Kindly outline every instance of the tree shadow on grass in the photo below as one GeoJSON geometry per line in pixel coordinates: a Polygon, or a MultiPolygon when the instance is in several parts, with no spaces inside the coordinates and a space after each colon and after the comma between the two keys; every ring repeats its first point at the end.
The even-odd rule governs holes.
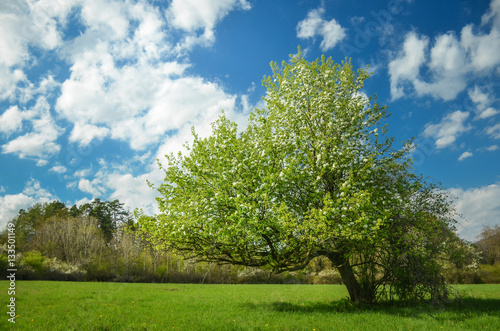
{"type": "Polygon", "coordinates": [[[346,299],[338,300],[331,302],[318,302],[292,303],[284,301],[278,301],[258,304],[252,303],[245,304],[246,308],[297,314],[330,314],[334,313],[355,314],[367,314],[371,313],[392,315],[400,317],[423,318],[432,318],[438,320],[444,319],[462,321],[465,319],[472,319],[481,316],[496,317],[500,316],[500,299],[465,298],[448,304],[434,305],[424,303],[416,305],[406,305],[390,303],[381,303],[372,305],[360,306],[356,306],[346,299]]]}

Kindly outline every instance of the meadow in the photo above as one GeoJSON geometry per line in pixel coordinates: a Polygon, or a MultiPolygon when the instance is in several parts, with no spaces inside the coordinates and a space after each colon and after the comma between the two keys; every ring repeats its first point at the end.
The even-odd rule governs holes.
{"type": "Polygon", "coordinates": [[[220,285],[174,284],[103,283],[87,282],[16,281],[16,324],[9,323],[6,305],[9,301],[8,281],[0,281],[0,298],[5,311],[0,321],[0,330],[243,330],[459,330],[500,329],[500,285],[458,285],[454,287],[462,293],[462,302],[441,306],[422,305],[416,306],[392,306],[381,304],[366,308],[353,307],[346,299],[348,293],[343,285],[220,285]]]}

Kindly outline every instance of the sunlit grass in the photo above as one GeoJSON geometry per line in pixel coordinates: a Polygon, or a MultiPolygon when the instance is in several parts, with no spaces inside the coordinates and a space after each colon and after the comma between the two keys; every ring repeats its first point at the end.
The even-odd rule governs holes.
{"type": "MultiPolygon", "coordinates": [[[[455,330],[500,329],[500,285],[465,285],[456,287],[464,293],[463,305],[452,304],[444,307],[424,305],[416,307],[398,307],[382,305],[361,309],[349,305],[346,300],[347,294],[345,287],[336,285],[210,285],[98,283],[51,282],[38,281],[34,282],[18,281],[16,285],[16,324],[13,328],[5,312],[0,324],[0,329],[31,330],[269,330],[455,330]]],[[[2,302],[8,302],[7,282],[3,280],[0,284],[2,302]]]]}

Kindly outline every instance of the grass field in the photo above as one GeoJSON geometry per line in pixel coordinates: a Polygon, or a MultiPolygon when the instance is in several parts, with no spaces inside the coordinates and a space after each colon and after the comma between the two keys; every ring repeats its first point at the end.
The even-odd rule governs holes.
{"type": "Polygon", "coordinates": [[[9,285],[8,281],[0,281],[0,298],[5,311],[0,322],[0,330],[218,330],[439,330],[477,330],[481,329],[500,330],[500,285],[467,285],[455,286],[464,294],[463,305],[454,304],[444,307],[424,305],[416,307],[390,307],[382,305],[360,309],[345,304],[347,293],[344,286],[334,285],[217,285],[94,283],[27,281],[16,281],[16,324],[8,323],[7,306],[9,298],[7,292],[9,285]]]}

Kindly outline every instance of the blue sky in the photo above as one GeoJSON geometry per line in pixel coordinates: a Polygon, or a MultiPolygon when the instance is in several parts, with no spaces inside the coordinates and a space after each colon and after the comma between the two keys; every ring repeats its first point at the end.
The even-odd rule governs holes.
{"type": "Polygon", "coordinates": [[[156,211],[155,192],[147,186],[146,179],[159,184],[163,178],[155,162],[167,153],[180,151],[184,142],[190,140],[190,130],[193,125],[202,136],[210,134],[210,124],[223,110],[243,128],[253,107],[262,107],[262,76],[271,74],[269,62],[286,60],[301,46],[307,59],[314,60],[323,53],[338,62],[350,56],[356,67],[369,65],[373,73],[362,92],[368,95],[377,94],[381,103],[388,105],[392,116],[389,120],[390,133],[400,141],[414,136],[419,146],[414,150],[415,170],[440,182],[456,197],[456,209],[464,216],[458,228],[461,237],[473,240],[483,225],[500,224],[500,0],[432,1],[400,0],[378,1],[304,0],[300,1],[228,0],[4,0],[0,4],[0,224],[2,228],[19,210],[35,203],[57,199],[70,205],[85,203],[94,198],[119,199],[131,210],[138,207],[152,213],[156,211]]]}

